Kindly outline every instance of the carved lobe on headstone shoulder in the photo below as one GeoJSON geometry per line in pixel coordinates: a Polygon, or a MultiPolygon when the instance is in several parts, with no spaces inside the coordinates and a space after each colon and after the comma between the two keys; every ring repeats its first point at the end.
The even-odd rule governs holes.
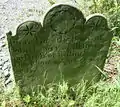
{"type": "Polygon", "coordinates": [[[96,13],[94,14],[93,14],[89,16],[86,18],[87,20],[85,24],[90,27],[94,29],[94,28],[99,29],[107,30],[109,28],[108,25],[107,20],[104,15],[96,13]]]}
{"type": "Polygon", "coordinates": [[[27,21],[19,25],[16,31],[16,36],[20,37],[19,38],[18,41],[22,41],[27,40],[28,41],[33,39],[35,35],[36,37],[37,35],[40,31],[42,27],[41,23],[40,23],[33,21],[27,21]]]}

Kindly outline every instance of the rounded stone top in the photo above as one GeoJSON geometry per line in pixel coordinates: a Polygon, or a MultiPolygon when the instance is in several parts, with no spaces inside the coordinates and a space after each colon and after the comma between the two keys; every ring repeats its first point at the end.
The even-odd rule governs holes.
{"type": "Polygon", "coordinates": [[[46,27],[46,26],[49,27],[54,31],[61,34],[64,34],[68,32],[73,28],[74,28],[75,24],[77,20],[81,19],[83,22],[84,24],[85,19],[83,13],[75,7],[67,4],[60,4],[53,6],[45,15],[43,21],[43,26],[46,27]]]}
{"type": "Polygon", "coordinates": [[[88,19],[86,20],[86,24],[87,26],[91,26],[91,28],[97,28],[104,29],[108,29],[108,25],[106,17],[103,15],[98,13],[94,13],[96,14],[93,14],[89,16],[85,19],[88,19]]]}
{"type": "Polygon", "coordinates": [[[20,36],[19,37],[18,41],[22,41],[20,40],[24,41],[27,40],[28,41],[32,40],[37,33],[38,32],[40,31],[41,27],[42,27],[40,23],[33,21],[27,21],[19,25],[16,31],[16,36],[20,36]]]}

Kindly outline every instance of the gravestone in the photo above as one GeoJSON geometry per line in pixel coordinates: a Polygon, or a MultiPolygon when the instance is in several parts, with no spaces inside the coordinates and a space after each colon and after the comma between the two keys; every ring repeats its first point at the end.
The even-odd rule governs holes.
{"type": "Polygon", "coordinates": [[[20,86],[23,91],[27,91],[36,86],[40,84],[47,84],[53,82],[59,82],[63,78],[71,84],[74,84],[78,82],[82,79],[89,81],[89,82],[94,81],[96,82],[100,80],[101,74],[97,67],[103,69],[112,37],[112,33],[108,27],[106,18],[100,14],[95,14],[85,18],[82,12],[75,7],[65,4],[54,5],[48,12],[47,10],[42,23],[34,21],[28,21],[24,22],[17,27],[15,36],[12,36],[12,32],[7,32],[7,36],[9,47],[9,49],[11,56],[15,78],[17,82],[20,82],[20,86]]]}

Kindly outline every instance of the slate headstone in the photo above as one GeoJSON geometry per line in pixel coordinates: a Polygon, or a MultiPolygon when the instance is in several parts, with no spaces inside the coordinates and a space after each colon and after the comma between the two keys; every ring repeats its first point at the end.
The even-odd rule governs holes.
{"type": "Polygon", "coordinates": [[[13,66],[16,81],[21,81],[21,89],[25,91],[30,90],[30,88],[34,87],[40,84],[47,84],[53,82],[58,82],[63,78],[71,84],[74,84],[78,82],[82,79],[87,80],[91,82],[92,80],[96,82],[100,79],[101,75],[100,71],[95,67],[97,66],[101,69],[103,69],[112,37],[112,33],[108,27],[106,18],[102,15],[96,14],[87,18],[85,18],[82,12],[75,7],[65,4],[60,4],[54,6],[45,14],[42,25],[40,23],[33,21],[29,21],[25,22],[18,26],[16,32],[16,36],[8,36],[9,50],[10,50],[13,66]]]}

